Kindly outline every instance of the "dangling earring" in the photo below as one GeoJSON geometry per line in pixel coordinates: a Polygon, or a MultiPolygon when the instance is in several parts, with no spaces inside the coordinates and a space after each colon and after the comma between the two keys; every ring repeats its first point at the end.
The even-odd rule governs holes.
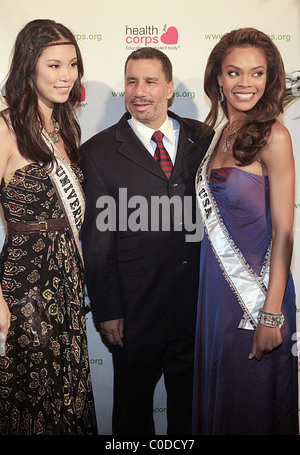
{"type": "Polygon", "coordinates": [[[224,102],[224,98],[223,87],[219,85],[219,100],[221,103],[224,102]]]}

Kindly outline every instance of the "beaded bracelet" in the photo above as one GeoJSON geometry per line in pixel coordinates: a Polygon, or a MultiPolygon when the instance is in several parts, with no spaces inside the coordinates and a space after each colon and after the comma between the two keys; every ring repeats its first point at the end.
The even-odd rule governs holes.
{"type": "Polygon", "coordinates": [[[284,316],[282,312],[278,313],[273,313],[267,312],[261,309],[259,311],[258,318],[258,322],[265,326],[274,328],[275,327],[282,327],[282,326],[284,322],[284,316]]]}

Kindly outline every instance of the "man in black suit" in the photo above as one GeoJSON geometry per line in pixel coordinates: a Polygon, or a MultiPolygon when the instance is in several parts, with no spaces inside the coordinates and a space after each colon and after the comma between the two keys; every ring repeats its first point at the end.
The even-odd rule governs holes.
{"type": "Polygon", "coordinates": [[[167,395],[168,434],[191,434],[194,339],[197,303],[200,237],[197,223],[194,182],[197,169],[210,142],[201,140],[201,121],[183,119],[167,110],[174,96],[171,63],[165,54],[153,48],[142,48],[128,56],[125,67],[125,98],[128,111],[117,124],[95,135],[82,146],[82,168],[85,178],[84,186],[87,202],[86,216],[82,232],[82,244],[86,270],[87,288],[95,320],[100,323],[101,331],[112,346],[114,377],[113,434],[154,434],[153,411],[153,395],[157,381],[163,371],[167,395]],[[168,151],[162,162],[167,169],[161,169],[155,153],[157,147],[168,151]],[[163,144],[156,145],[151,135],[158,130],[163,132],[163,144]],[[187,225],[196,227],[193,236],[187,225]]]}

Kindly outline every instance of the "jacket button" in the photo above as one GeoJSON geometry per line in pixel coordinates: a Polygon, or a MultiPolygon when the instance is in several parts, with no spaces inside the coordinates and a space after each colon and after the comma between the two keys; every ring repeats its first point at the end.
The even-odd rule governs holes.
{"type": "Polygon", "coordinates": [[[188,262],[184,260],[185,261],[179,261],[176,263],[180,266],[183,266],[187,264],[188,262]]]}

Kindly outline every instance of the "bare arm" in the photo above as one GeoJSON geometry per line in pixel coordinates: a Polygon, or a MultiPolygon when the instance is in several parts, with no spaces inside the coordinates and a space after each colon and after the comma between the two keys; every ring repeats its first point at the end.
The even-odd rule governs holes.
{"type": "MultiPolygon", "coordinates": [[[[9,161],[11,154],[12,147],[14,140],[11,133],[8,128],[3,118],[0,118],[0,181],[6,174],[9,161]]],[[[10,328],[10,320],[11,316],[6,302],[3,297],[1,286],[0,287],[0,332],[4,334],[5,338],[7,337],[9,326],[10,328]]]]}
{"type": "MultiPolygon", "coordinates": [[[[272,224],[272,250],[270,262],[270,274],[268,290],[263,309],[268,312],[275,313],[280,313],[289,274],[293,245],[294,196],[295,174],[294,163],[291,139],[288,130],[279,123],[275,123],[272,128],[272,132],[267,146],[263,152],[261,157],[266,167],[269,179],[270,189],[271,212],[272,224]]],[[[271,328],[258,324],[254,337],[252,349],[249,358],[255,357],[259,360],[262,358],[263,354],[277,348],[282,342],[280,328],[271,328]]]]}

